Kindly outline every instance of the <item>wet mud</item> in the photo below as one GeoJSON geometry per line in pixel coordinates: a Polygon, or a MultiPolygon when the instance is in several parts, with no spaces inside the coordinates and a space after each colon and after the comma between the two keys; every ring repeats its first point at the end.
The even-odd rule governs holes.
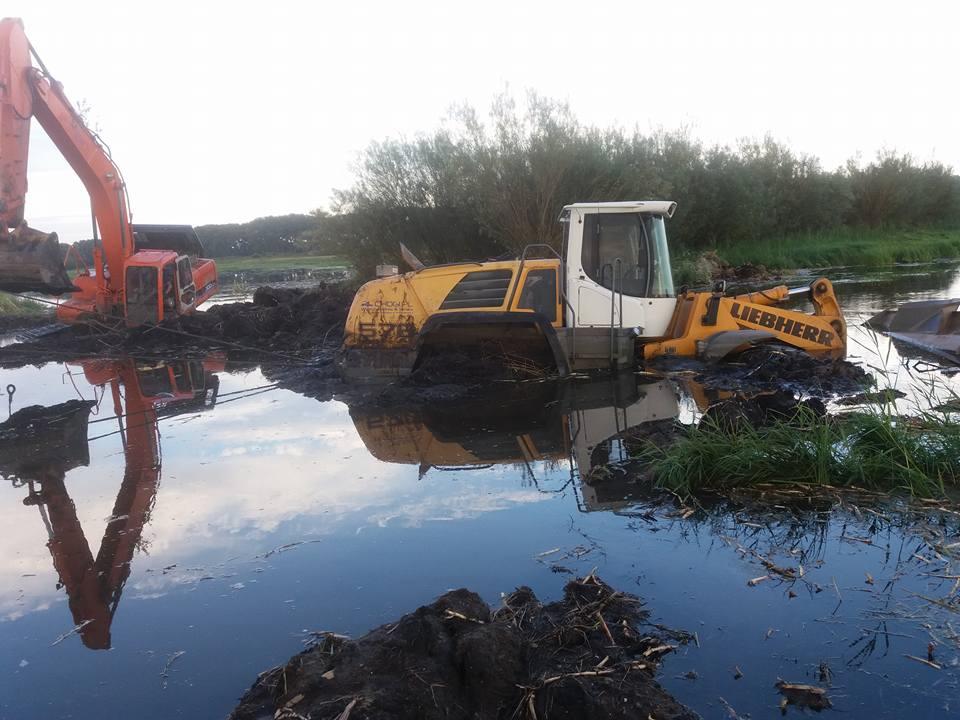
{"type": "Polygon", "coordinates": [[[324,351],[332,353],[340,343],[344,321],[352,298],[352,291],[344,285],[322,284],[310,289],[282,289],[263,287],[255,292],[252,301],[218,305],[159,325],[131,330],[104,322],[64,327],[0,349],[0,363],[8,367],[26,363],[36,363],[104,353],[184,356],[218,350],[226,352],[230,360],[266,361],[271,360],[301,361],[324,351]]]}
{"type": "Polygon", "coordinates": [[[660,659],[687,637],[681,633],[670,635],[650,625],[639,598],[613,589],[592,574],[566,584],[563,599],[543,606],[530,589],[523,586],[504,598],[502,607],[494,611],[476,594],[464,589],[448,592],[435,601],[354,641],[333,633],[317,633],[312,646],[286,663],[261,674],[230,716],[234,720],[257,720],[261,718],[360,717],[376,720],[551,718],[648,718],[690,720],[699,717],[671,697],[654,679],[660,659]]]}
{"type": "Polygon", "coordinates": [[[803,395],[822,399],[863,393],[875,383],[873,377],[860,366],[849,361],[818,358],[799,350],[776,345],[754,347],[718,363],[708,363],[686,358],[661,358],[652,363],[652,369],[676,378],[688,377],[710,389],[749,392],[785,390],[803,395]]]}

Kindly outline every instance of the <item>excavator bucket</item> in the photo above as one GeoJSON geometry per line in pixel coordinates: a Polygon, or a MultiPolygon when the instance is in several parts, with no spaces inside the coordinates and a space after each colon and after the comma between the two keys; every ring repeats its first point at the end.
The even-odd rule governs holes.
{"type": "Polygon", "coordinates": [[[23,224],[5,236],[0,236],[0,290],[13,293],[36,292],[55,296],[78,290],[73,284],[66,271],[61,254],[56,233],[42,233],[23,224]]]}

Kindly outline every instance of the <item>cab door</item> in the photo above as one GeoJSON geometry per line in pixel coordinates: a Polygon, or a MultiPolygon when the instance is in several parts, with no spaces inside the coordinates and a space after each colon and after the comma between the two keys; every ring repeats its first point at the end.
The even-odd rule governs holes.
{"type": "Polygon", "coordinates": [[[582,251],[579,258],[572,258],[577,265],[572,286],[577,307],[577,321],[580,326],[610,327],[612,321],[614,326],[633,327],[646,325],[644,296],[647,288],[648,266],[648,253],[640,217],[635,213],[586,214],[582,226],[582,251]]]}
{"type": "Polygon", "coordinates": [[[125,300],[126,320],[127,326],[134,327],[145,324],[155,324],[161,320],[160,278],[156,267],[131,265],[126,268],[125,285],[125,300]]]}
{"type": "Polygon", "coordinates": [[[179,256],[176,261],[176,265],[178,285],[178,309],[181,314],[191,311],[195,307],[196,299],[196,292],[191,263],[188,256],[179,256]]]}

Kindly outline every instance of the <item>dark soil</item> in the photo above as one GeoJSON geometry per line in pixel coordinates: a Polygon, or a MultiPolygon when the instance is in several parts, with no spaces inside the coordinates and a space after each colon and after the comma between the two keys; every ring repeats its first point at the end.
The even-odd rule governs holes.
{"type": "Polygon", "coordinates": [[[668,375],[691,374],[695,381],[711,389],[747,392],[758,392],[782,389],[808,396],[828,398],[862,393],[873,384],[873,378],[861,367],[848,361],[817,358],[805,352],[779,345],[760,345],[718,363],[708,363],[686,358],[660,358],[651,367],[668,375]]]}
{"type": "Polygon", "coordinates": [[[739,397],[729,399],[710,406],[703,415],[700,423],[712,424],[731,431],[746,426],[757,428],[771,425],[775,423],[797,421],[801,424],[812,417],[823,418],[826,414],[826,407],[819,398],[798,399],[792,392],[781,390],[771,392],[758,394],[749,398],[739,397]]]}
{"type": "Polygon", "coordinates": [[[715,280],[725,280],[734,282],[743,281],[774,280],[779,280],[781,276],[780,270],[772,270],[761,264],[747,263],[737,266],[732,265],[721,258],[714,252],[710,251],[703,254],[703,258],[709,266],[711,277],[715,280]]]}
{"type": "Polygon", "coordinates": [[[279,718],[362,718],[369,720],[459,720],[648,718],[693,720],[698,717],[667,694],[654,680],[659,657],[673,649],[661,632],[644,625],[647,616],[638,597],[615,591],[593,575],[567,584],[563,600],[542,606],[530,589],[522,586],[504,599],[504,607],[494,612],[474,593],[464,589],[448,592],[432,603],[355,641],[326,632],[317,636],[315,645],[284,664],[260,675],[230,717],[236,720],[279,718]]]}
{"type": "Polygon", "coordinates": [[[19,330],[34,328],[51,323],[55,320],[52,314],[41,313],[43,314],[16,315],[18,314],[0,315],[0,334],[7,334],[19,330]]]}
{"type": "Polygon", "coordinates": [[[230,360],[285,361],[303,362],[325,352],[329,355],[329,362],[342,337],[343,324],[353,293],[343,285],[322,285],[305,290],[261,288],[256,291],[252,302],[222,304],[157,326],[128,330],[105,323],[70,326],[51,334],[0,349],[0,363],[7,366],[28,363],[37,363],[99,354],[200,355],[214,350],[226,352],[230,360]]]}

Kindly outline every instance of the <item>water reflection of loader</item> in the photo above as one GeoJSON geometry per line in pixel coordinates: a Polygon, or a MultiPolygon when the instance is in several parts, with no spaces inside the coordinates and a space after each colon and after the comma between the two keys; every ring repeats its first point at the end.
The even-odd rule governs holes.
{"type": "Polygon", "coordinates": [[[589,382],[548,383],[471,402],[409,407],[351,407],[350,413],[359,434],[369,452],[380,461],[419,465],[421,477],[431,469],[451,470],[500,464],[525,464],[529,477],[536,480],[531,465],[534,461],[570,462],[571,472],[578,471],[582,499],[585,510],[612,509],[628,504],[630,488],[622,483],[594,482],[593,469],[617,459],[610,454],[624,451],[616,439],[631,429],[677,418],[680,411],[680,395],[677,385],[666,379],[653,382],[639,382],[634,374],[625,374],[589,382]]]}
{"type": "Polygon", "coordinates": [[[48,546],[61,587],[65,587],[75,624],[86,648],[109,649],[111,645],[110,629],[144,525],[149,521],[160,479],[161,457],[157,419],[210,408],[216,403],[218,379],[213,373],[223,369],[223,360],[151,362],[103,359],[77,362],[89,383],[111,391],[114,416],[92,420],[101,427],[116,422],[117,430],[107,429],[88,439],[89,412],[95,403],[75,400],[55,406],[24,408],[0,427],[0,474],[29,489],[23,504],[36,506],[49,535],[48,546]],[[92,554],[64,480],[68,471],[89,464],[88,441],[115,434],[120,435],[125,457],[125,473],[96,558],[92,554]]]}

